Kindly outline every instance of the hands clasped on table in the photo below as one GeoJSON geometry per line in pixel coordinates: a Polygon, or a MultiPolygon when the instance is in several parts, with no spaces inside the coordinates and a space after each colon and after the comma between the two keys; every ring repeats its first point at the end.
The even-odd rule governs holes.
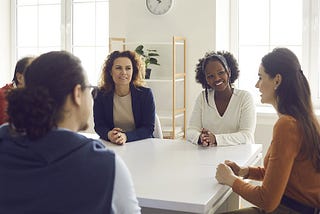
{"type": "Polygon", "coordinates": [[[211,146],[215,146],[217,145],[216,140],[216,139],[213,133],[208,130],[209,129],[202,128],[200,136],[200,145],[205,146],[203,147],[211,146]]]}
{"type": "Polygon", "coordinates": [[[125,133],[122,129],[118,128],[114,128],[108,132],[108,138],[110,141],[111,142],[118,145],[122,145],[126,143],[127,139],[127,137],[125,133]]]}

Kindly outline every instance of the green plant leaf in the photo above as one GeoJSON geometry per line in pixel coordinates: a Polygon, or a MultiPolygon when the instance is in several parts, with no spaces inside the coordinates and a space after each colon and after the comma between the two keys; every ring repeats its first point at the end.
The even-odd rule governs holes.
{"type": "Polygon", "coordinates": [[[142,45],[138,45],[140,46],[136,47],[135,52],[139,54],[140,55],[145,56],[144,53],[143,48],[145,47],[142,45]]]}
{"type": "Polygon", "coordinates": [[[150,59],[149,63],[152,64],[157,65],[161,65],[159,64],[158,63],[158,62],[156,58],[150,58],[150,59]]]}
{"type": "Polygon", "coordinates": [[[148,56],[151,56],[149,57],[154,56],[159,56],[159,54],[157,53],[148,53],[148,56]]]}
{"type": "Polygon", "coordinates": [[[160,65],[155,57],[161,56],[157,53],[157,50],[155,49],[146,49],[146,51],[142,50],[144,49],[144,46],[142,45],[140,45],[136,47],[135,52],[140,55],[144,57],[144,62],[147,69],[150,64],[159,65],[160,65]]]}
{"type": "Polygon", "coordinates": [[[140,45],[136,47],[135,51],[143,51],[144,46],[142,45],[140,45]]]}

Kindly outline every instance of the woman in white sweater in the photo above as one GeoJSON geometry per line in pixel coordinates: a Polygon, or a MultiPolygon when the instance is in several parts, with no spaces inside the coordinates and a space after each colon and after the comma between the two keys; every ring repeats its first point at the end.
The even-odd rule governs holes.
{"type": "Polygon", "coordinates": [[[239,76],[239,70],[237,61],[231,53],[227,52],[208,52],[203,58],[199,59],[196,69],[196,81],[201,84],[204,89],[199,95],[196,100],[192,114],[187,129],[187,139],[193,143],[205,146],[223,146],[243,144],[253,142],[253,137],[256,124],[256,117],[255,106],[253,98],[249,92],[243,90],[235,89],[232,85],[239,76]]]}

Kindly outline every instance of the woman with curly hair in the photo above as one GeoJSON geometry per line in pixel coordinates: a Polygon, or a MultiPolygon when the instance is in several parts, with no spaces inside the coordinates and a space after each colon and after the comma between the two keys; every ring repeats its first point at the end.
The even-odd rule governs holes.
{"type": "Polygon", "coordinates": [[[113,51],[107,58],[103,67],[97,96],[94,101],[94,128],[98,135],[103,139],[122,146],[124,143],[153,137],[153,133],[155,124],[155,107],[154,98],[151,89],[144,87],[144,65],[139,55],[131,51],[113,51]]]}
{"type": "Polygon", "coordinates": [[[187,139],[193,143],[204,146],[222,146],[244,144],[253,142],[253,137],[256,124],[255,104],[252,97],[249,92],[234,88],[233,84],[239,75],[238,63],[232,54],[228,52],[207,52],[204,57],[200,59],[196,67],[196,81],[201,84],[204,89],[200,94],[196,100],[192,114],[188,125],[187,134],[187,139]]]}
{"type": "Polygon", "coordinates": [[[12,90],[8,93],[8,106],[9,124],[0,126],[0,213],[75,213],[79,214],[118,213],[140,213],[140,208],[134,191],[132,179],[128,169],[121,158],[106,148],[101,141],[88,138],[75,132],[87,129],[89,116],[92,112],[92,100],[90,92],[94,86],[89,85],[86,75],[79,59],[70,53],[63,51],[53,51],[41,55],[32,61],[25,72],[25,87],[12,90]]]}

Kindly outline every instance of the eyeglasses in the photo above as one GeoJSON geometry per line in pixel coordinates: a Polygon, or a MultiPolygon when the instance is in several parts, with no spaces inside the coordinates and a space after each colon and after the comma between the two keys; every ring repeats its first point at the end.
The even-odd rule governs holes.
{"type": "Polygon", "coordinates": [[[96,86],[88,85],[86,86],[85,87],[85,88],[89,88],[91,90],[90,94],[91,93],[93,99],[95,99],[97,97],[98,91],[99,88],[96,86]]]}

